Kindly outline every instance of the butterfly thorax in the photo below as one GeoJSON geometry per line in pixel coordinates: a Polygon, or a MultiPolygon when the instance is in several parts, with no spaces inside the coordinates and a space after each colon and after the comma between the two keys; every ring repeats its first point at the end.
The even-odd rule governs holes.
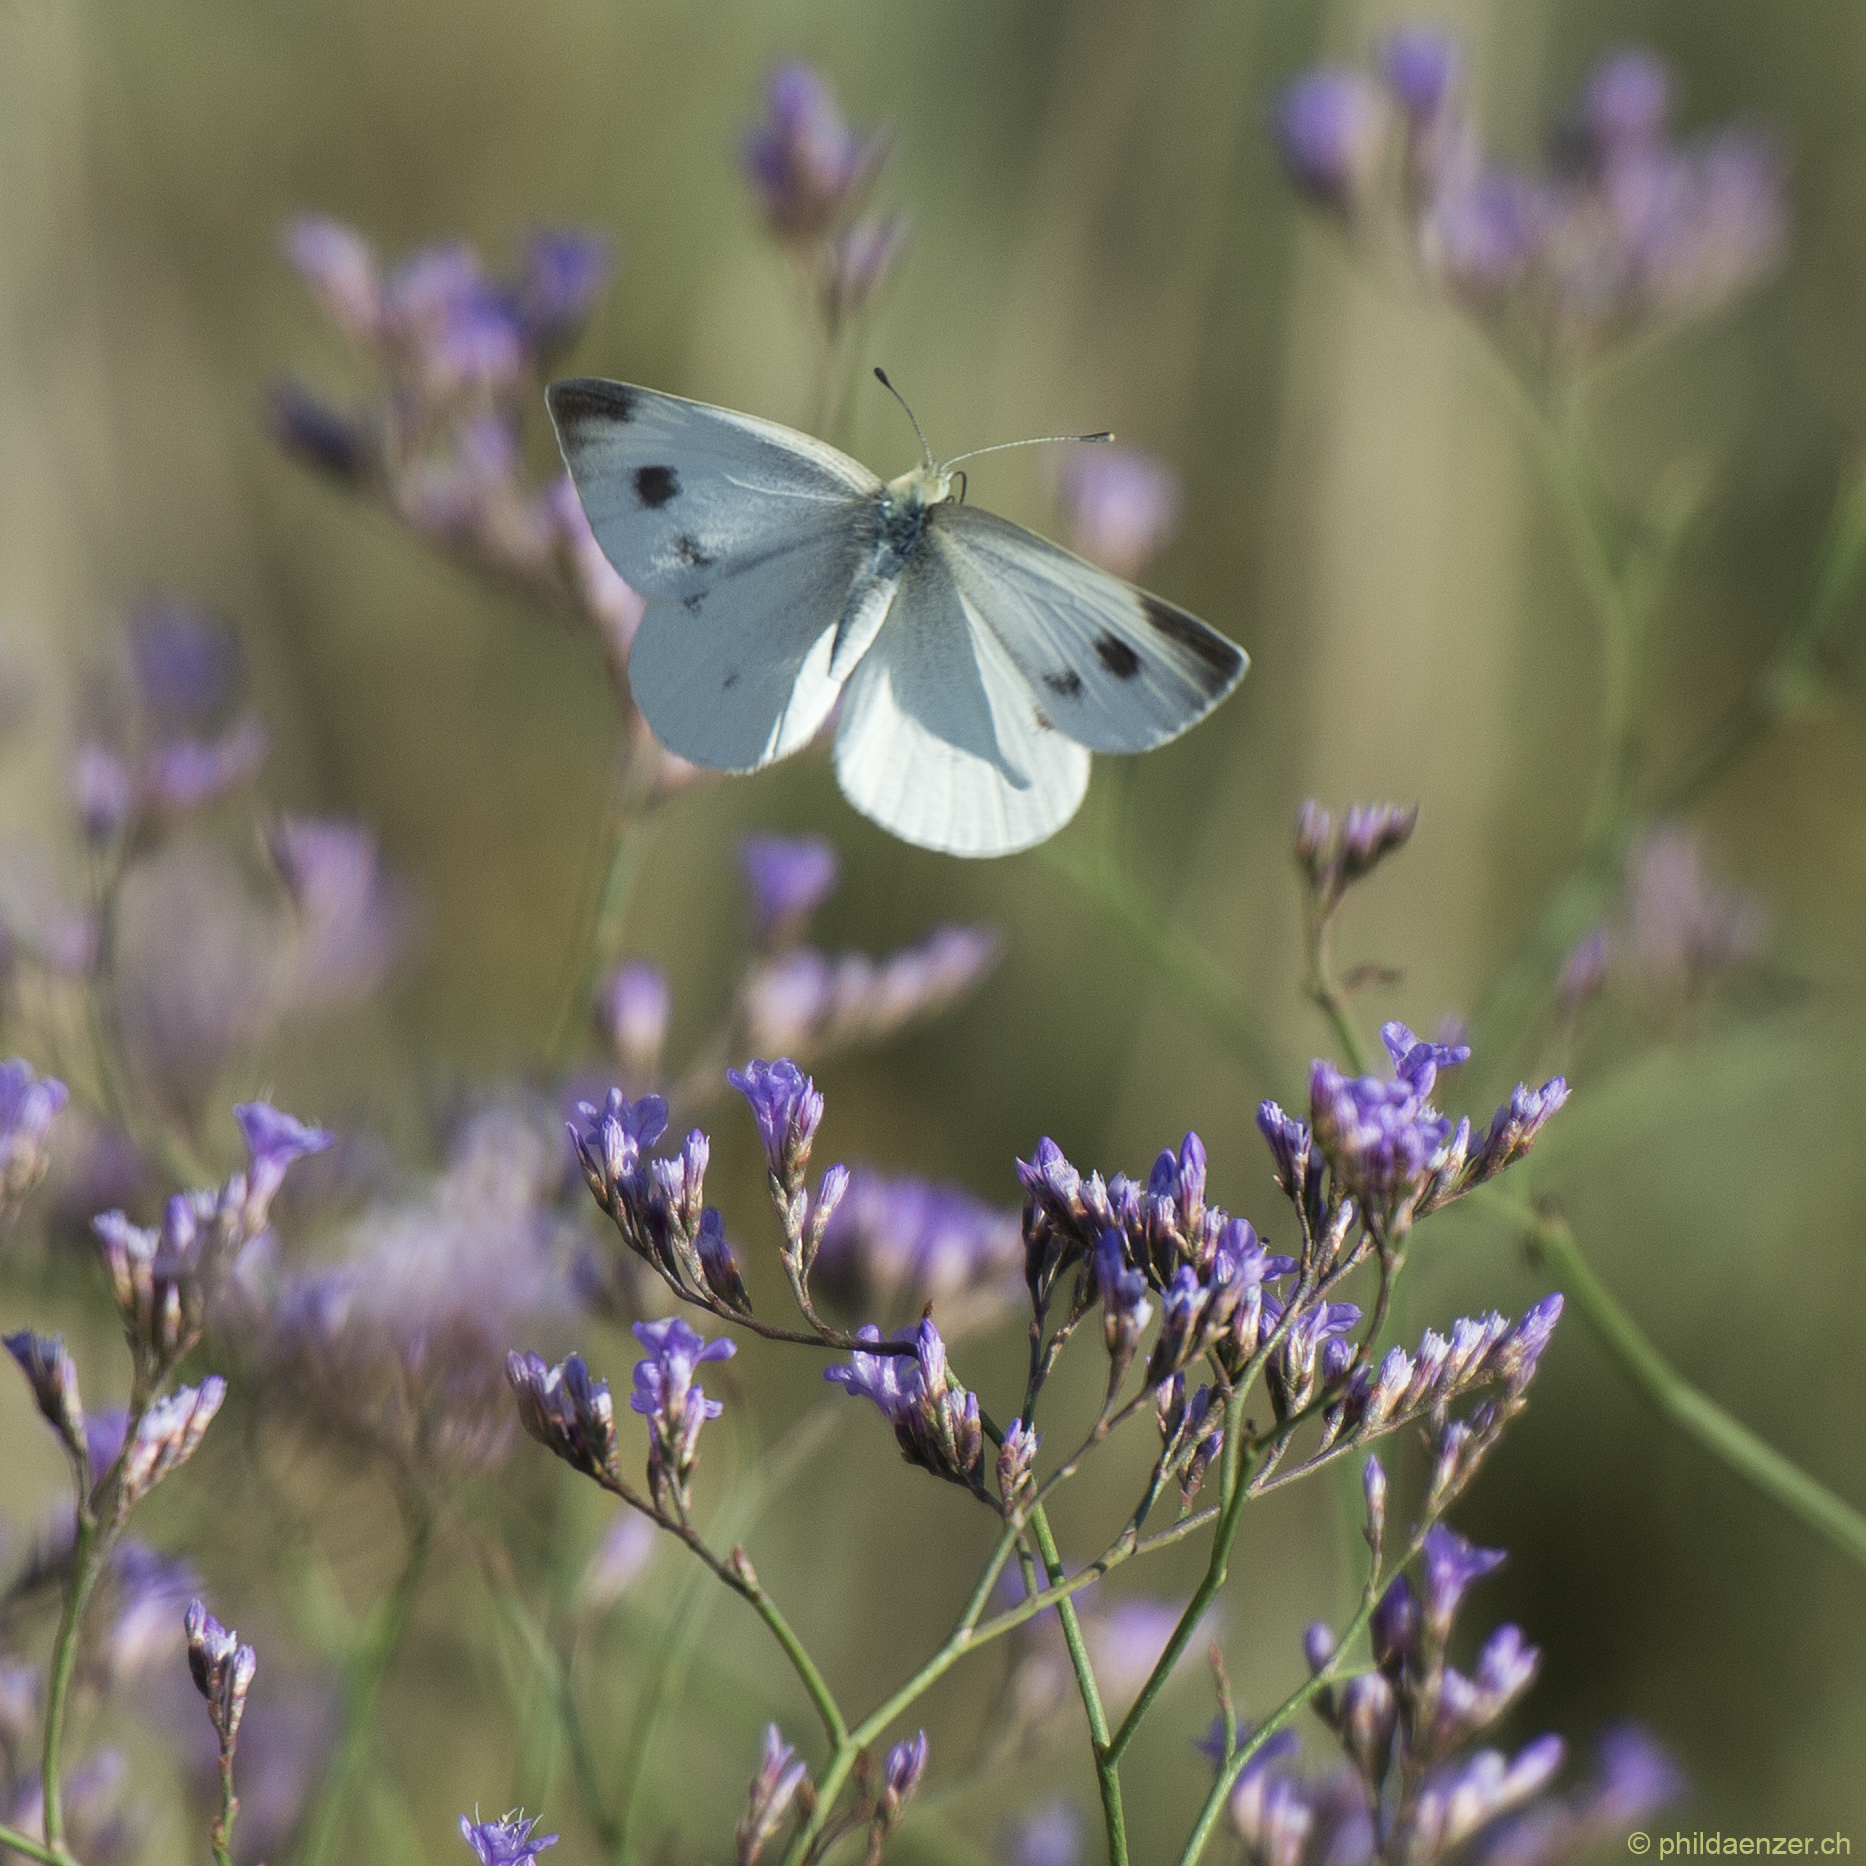
{"type": "Polygon", "coordinates": [[[952,473],[923,464],[887,483],[882,494],[879,510],[880,537],[883,544],[903,559],[912,553],[918,542],[928,508],[951,499],[952,473]]]}

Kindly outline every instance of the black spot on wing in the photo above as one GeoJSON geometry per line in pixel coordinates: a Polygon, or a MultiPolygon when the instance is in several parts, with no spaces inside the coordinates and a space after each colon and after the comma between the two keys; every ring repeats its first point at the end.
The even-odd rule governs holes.
{"type": "Polygon", "coordinates": [[[1112,634],[1104,633],[1094,643],[1096,653],[1105,668],[1118,679],[1130,680],[1139,672],[1140,660],[1133,648],[1112,634]]]}
{"type": "Polygon", "coordinates": [[[679,479],[674,469],[664,465],[648,465],[636,470],[633,483],[638,500],[643,507],[657,509],[663,507],[679,493],[679,479]]]}
{"type": "Polygon", "coordinates": [[[1047,732],[1055,730],[1054,724],[1039,707],[1034,712],[1034,720],[1038,730],[1047,732]]]}
{"type": "Polygon", "coordinates": [[[1215,693],[1223,690],[1237,679],[1243,664],[1242,653],[1233,644],[1193,616],[1143,592],[1138,596],[1145,620],[1155,631],[1188,651],[1202,665],[1207,691],[1215,693]]]}
{"type": "Polygon", "coordinates": [[[554,419],[560,427],[574,426],[585,420],[604,419],[626,424],[633,419],[639,406],[639,392],[627,385],[600,379],[569,379],[552,384],[547,393],[547,400],[554,419]]]}
{"type": "Polygon", "coordinates": [[[706,552],[697,538],[690,533],[683,533],[675,539],[673,548],[675,554],[684,565],[693,568],[708,568],[716,561],[714,556],[706,552]]]}
{"type": "Polygon", "coordinates": [[[1080,694],[1083,684],[1080,675],[1072,669],[1065,669],[1057,673],[1047,673],[1042,676],[1043,684],[1052,692],[1062,697],[1073,698],[1080,694]]]}
{"type": "Polygon", "coordinates": [[[742,673],[738,670],[734,670],[726,675],[721,684],[722,691],[729,691],[738,684],[742,673]]]}
{"type": "Polygon", "coordinates": [[[700,612],[706,592],[699,591],[682,599],[683,607],[691,614],[696,615],[700,612]]]}

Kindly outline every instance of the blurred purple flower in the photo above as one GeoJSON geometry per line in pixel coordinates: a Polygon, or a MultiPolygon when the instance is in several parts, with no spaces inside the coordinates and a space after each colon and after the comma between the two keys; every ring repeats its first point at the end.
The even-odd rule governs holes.
{"type": "Polygon", "coordinates": [[[68,1102],[68,1089],[59,1079],[38,1075],[24,1059],[14,1058],[0,1066],[0,1224],[10,1223],[25,1199],[44,1176],[49,1164],[47,1140],[51,1124],[68,1102]]]}
{"type": "Polygon", "coordinates": [[[754,922],[759,938],[766,940],[794,937],[812,912],[833,892],[841,875],[837,851],[827,839],[818,836],[790,837],[762,835],[745,838],[740,845],[740,862],[750,888],[754,922]]]}
{"type": "Polygon", "coordinates": [[[1438,26],[1414,24],[1395,29],[1381,44],[1378,56],[1383,78],[1396,99],[1414,123],[1429,123],[1437,118],[1456,97],[1462,78],[1463,57],[1461,44],[1453,34],[1438,26]]]}
{"type": "Polygon", "coordinates": [[[614,969],[597,996],[598,1022],[620,1064],[638,1081],[650,1080],[659,1066],[672,1008],[671,991],[664,972],[647,961],[631,961],[614,969]]]}
{"type": "Polygon", "coordinates": [[[145,713],[160,727],[200,732],[224,721],[244,690],[245,671],[237,634],[225,619],[188,603],[162,600],[140,604],[130,615],[126,629],[137,694],[145,713]]]}
{"type": "Polygon", "coordinates": [[[1062,489],[1071,545],[1075,552],[1115,575],[1132,581],[1169,544],[1180,524],[1184,499],[1178,475],[1159,458],[1136,449],[1113,446],[1097,446],[1072,449],[1063,468],[1062,489]]]}
{"type": "Polygon", "coordinates": [[[380,334],[383,315],[382,286],[373,249],[358,231],[332,218],[310,215],[290,219],[281,229],[281,244],[286,258],[305,281],[319,305],[348,339],[359,344],[373,343],[380,334]]]}
{"type": "Polygon", "coordinates": [[[1082,1858],[1083,1822],[1073,1803],[1059,1801],[1042,1806],[1013,1824],[1006,1832],[1003,1850],[1009,1866],[1078,1866],[1082,1858]]]}
{"type": "Polygon", "coordinates": [[[867,1306],[903,1305],[918,1309],[936,1299],[950,1335],[956,1309],[978,1309],[980,1316],[995,1312],[1020,1284],[1023,1256],[1018,1214],[985,1204],[963,1189],[908,1177],[889,1178],[859,1166],[850,1173],[846,1192],[825,1227],[813,1272],[850,1301],[867,1306]]]}
{"type": "Polygon", "coordinates": [[[579,334],[607,283],[613,265],[613,244],[605,237],[568,229],[539,229],[526,240],[516,294],[518,320],[533,353],[546,357],[579,334]]]}
{"type": "Polygon", "coordinates": [[[898,211],[864,216],[837,234],[826,258],[823,286],[825,317],[833,333],[861,313],[886,284],[911,241],[913,222],[911,215],[898,211]]]}
{"type": "Polygon", "coordinates": [[[1680,826],[1661,826],[1651,831],[1634,849],[1627,864],[1624,955],[1638,990],[1650,1009],[1663,1015],[1681,1010],[1723,976],[1755,963],[1766,950],[1769,928],[1767,912],[1755,895],[1721,885],[1711,878],[1695,836],[1680,826]]]}
{"type": "Polygon", "coordinates": [[[806,245],[817,240],[853,211],[886,158],[891,139],[886,132],[857,133],[847,125],[828,82],[807,65],[792,63],[779,67],[767,81],[764,97],[765,116],[745,137],[744,164],[773,231],[782,239],[806,245]]]}
{"type": "Polygon", "coordinates": [[[362,825],[338,819],[283,818],[267,840],[273,862],[298,918],[289,958],[290,989],[296,1008],[309,1010],[358,1001],[377,989],[399,955],[410,923],[406,900],[382,869],[375,836],[362,825]]]}
{"type": "Polygon", "coordinates": [[[1349,215],[1360,209],[1377,174],[1386,118],[1379,93],[1368,79],[1347,68],[1323,66],[1302,75],[1286,86],[1278,99],[1274,123],[1275,136],[1286,174],[1295,187],[1316,203],[1349,215]]]}
{"type": "Polygon", "coordinates": [[[767,1725],[760,1765],[749,1786],[747,1811],[736,1832],[738,1866],[756,1866],[764,1849],[777,1832],[799,1789],[808,1781],[808,1766],[796,1758],[794,1748],[784,1742],[776,1723],[767,1725]]]}

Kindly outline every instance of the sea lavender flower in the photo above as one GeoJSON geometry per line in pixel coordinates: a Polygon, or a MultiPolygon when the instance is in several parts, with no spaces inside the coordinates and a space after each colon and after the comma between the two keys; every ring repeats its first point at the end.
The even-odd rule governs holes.
{"type": "Polygon", "coordinates": [[[811,1079],[786,1057],[773,1062],[753,1059],[743,1071],[727,1070],[727,1081],[746,1098],[758,1125],[773,1190],[789,1204],[801,1187],[816,1132],[824,1113],[824,1098],[811,1079]]]}
{"type": "Polygon", "coordinates": [[[1384,858],[1406,844],[1417,825],[1418,807],[1384,803],[1351,805],[1338,827],[1330,813],[1312,798],[1300,807],[1293,846],[1297,866],[1308,881],[1317,914],[1325,918],[1333,913],[1350,886],[1369,875],[1384,858]]]}
{"type": "Polygon", "coordinates": [[[672,1010],[672,991],[662,970],[647,961],[631,961],[615,968],[596,995],[596,1020],[619,1062],[637,1081],[651,1078],[659,1066],[672,1010]]]}
{"type": "Polygon", "coordinates": [[[236,631],[227,619],[188,602],[163,599],[144,602],[131,612],[126,627],[135,692],[143,713],[159,730],[201,732],[226,723],[245,686],[245,668],[236,631]]]}
{"type": "Polygon", "coordinates": [[[773,232],[784,241],[807,248],[853,212],[884,162],[892,140],[886,131],[858,133],[847,125],[829,83],[808,66],[792,62],[775,70],[765,85],[765,116],[744,139],[744,164],[773,232]]]}
{"type": "Polygon", "coordinates": [[[1561,1862],[1588,1857],[1684,1795],[1687,1784],[1675,1761],[1639,1725],[1621,1724],[1603,1730],[1596,1742],[1594,1778],[1558,1796],[1549,1796],[1498,1822],[1480,1841],[1474,1857],[1483,1866],[1561,1866],[1561,1862]]]}
{"type": "Polygon", "coordinates": [[[1274,137],[1290,183],[1312,201],[1349,217],[1363,209],[1377,175],[1385,120],[1382,98],[1373,84],[1358,73],[1342,67],[1324,66],[1298,77],[1282,90],[1275,110],[1274,137]]]}
{"type": "Polygon", "coordinates": [[[834,891],[840,876],[840,863],[834,845],[819,836],[789,837],[762,835],[745,838],[740,845],[740,862],[750,890],[754,924],[761,941],[785,941],[797,935],[813,911],[834,891]]]}
{"type": "Polygon", "coordinates": [[[648,1567],[659,1545],[657,1529],[650,1519],[628,1508],[618,1511],[600,1539],[578,1583],[575,1600],[579,1612],[594,1619],[614,1606],[648,1567]]]}
{"type": "Polygon", "coordinates": [[[874,1817],[874,1830],[877,1835],[884,1835],[898,1824],[902,1810],[916,1792],[925,1770],[928,1754],[928,1743],[925,1731],[921,1729],[914,1737],[897,1742],[889,1751],[883,1769],[883,1786],[874,1817]]]}
{"type": "Polygon", "coordinates": [[[77,1366],[60,1336],[41,1336],[27,1329],[4,1337],[4,1344],[24,1375],[40,1413],[55,1430],[74,1459],[86,1455],[85,1420],[79,1389],[77,1366]]]}
{"type": "Polygon", "coordinates": [[[318,305],[345,336],[358,345],[373,344],[379,336],[382,319],[382,285],[376,257],[367,240],[354,229],[328,216],[302,215],[284,223],[279,237],[285,258],[304,279],[318,305]]]}
{"type": "Polygon", "coordinates": [[[239,1644],[237,1633],[222,1626],[197,1597],[186,1611],[185,1627],[190,1673],[199,1691],[208,1704],[210,1720],[226,1757],[233,1754],[250,1687],[258,1665],[253,1646],[239,1644]]]}
{"type": "Polygon", "coordinates": [[[1629,855],[1625,878],[1624,937],[1616,943],[1642,1003],[1655,1018],[1676,1016],[1717,982],[1760,960],[1768,943],[1768,916],[1761,902],[1752,894],[1720,884],[1711,877],[1695,836],[1679,826],[1663,825],[1649,832],[1629,855]]]}
{"type": "Polygon", "coordinates": [[[767,1724],[761,1763],[749,1786],[747,1811],[736,1830],[737,1866],[756,1866],[766,1845],[774,1838],[794,1800],[808,1781],[808,1765],[795,1757],[795,1750],[783,1741],[776,1723],[767,1724]]]}
{"type": "Polygon", "coordinates": [[[659,1322],[637,1322],[632,1331],[651,1356],[636,1364],[630,1408],[648,1420],[650,1437],[648,1468],[649,1491],[658,1507],[686,1522],[691,1506],[691,1478],[697,1459],[698,1436],[704,1423],[724,1412],[723,1402],[710,1400],[692,1379],[700,1363],[728,1359],[737,1351],[734,1343],[725,1337],[708,1342],[677,1316],[659,1322]]]}
{"type": "MultiPolygon", "coordinates": [[[[124,1538],[112,1549],[104,1573],[100,1616],[107,1624],[98,1645],[100,1680],[121,1681],[168,1664],[183,1636],[183,1613],[187,1602],[200,1591],[200,1578],[189,1561],[165,1554],[136,1539],[124,1538]]],[[[94,1481],[108,1467],[94,1467],[94,1481]]]]}
{"type": "Polygon", "coordinates": [[[478,1822],[463,1813],[459,1820],[462,1835],[478,1857],[481,1866],[528,1866],[540,1852],[557,1842],[558,1835],[533,1835],[539,1817],[525,1818],[521,1808],[494,1821],[478,1822]]]}
{"type": "Polygon", "coordinates": [[[1462,81],[1463,51],[1454,34],[1433,25],[1410,24],[1391,32],[1379,46],[1378,61],[1384,82],[1414,125],[1428,125],[1440,117],[1454,102],[1462,81]]]}
{"type": "Polygon", "coordinates": [[[1117,446],[1096,446],[1071,450],[1062,472],[1062,493],[1071,547],[1080,555],[1113,574],[1132,581],[1168,545],[1180,526],[1184,495],[1178,475],[1163,461],[1141,450],[1117,446]]]}
{"type": "Polygon", "coordinates": [[[227,1384],[219,1376],[209,1375],[196,1387],[183,1387],[151,1404],[138,1421],[135,1433],[125,1447],[110,1526],[118,1528],[132,1510],[163,1478],[191,1458],[224,1400],[227,1384]]]}
{"type": "Polygon", "coordinates": [[[613,1402],[607,1382],[592,1379],[581,1356],[574,1355],[552,1368],[538,1354],[513,1350],[507,1355],[507,1377],[517,1400],[520,1422],[527,1433],[577,1470],[600,1480],[619,1481],[613,1402]]]}
{"type": "MultiPolygon", "coordinates": [[[[916,1329],[897,1331],[893,1340],[915,1342],[915,1357],[877,1355],[855,1350],[849,1363],[825,1367],[823,1378],[841,1386],[849,1397],[870,1399],[893,1426],[905,1460],[991,1500],[983,1485],[984,1443],[977,1396],[950,1378],[943,1339],[931,1318],[924,1318],[916,1329]]],[[[857,1331],[857,1338],[870,1344],[882,1340],[879,1329],[867,1324],[857,1331]]]]}

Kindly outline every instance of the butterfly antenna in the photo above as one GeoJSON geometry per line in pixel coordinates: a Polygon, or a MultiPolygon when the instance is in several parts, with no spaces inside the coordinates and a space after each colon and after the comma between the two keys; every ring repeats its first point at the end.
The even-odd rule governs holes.
{"type": "Polygon", "coordinates": [[[1116,438],[1112,430],[1086,434],[1069,434],[1041,437],[996,444],[964,453],[944,463],[940,470],[947,471],[961,461],[998,451],[1027,446],[1066,443],[1110,443],[1116,438]]]}
{"type": "Polygon", "coordinates": [[[911,408],[892,383],[883,369],[877,366],[874,370],[875,377],[903,408],[922,446],[925,464],[930,470],[935,466],[929,445],[911,408]]]}

